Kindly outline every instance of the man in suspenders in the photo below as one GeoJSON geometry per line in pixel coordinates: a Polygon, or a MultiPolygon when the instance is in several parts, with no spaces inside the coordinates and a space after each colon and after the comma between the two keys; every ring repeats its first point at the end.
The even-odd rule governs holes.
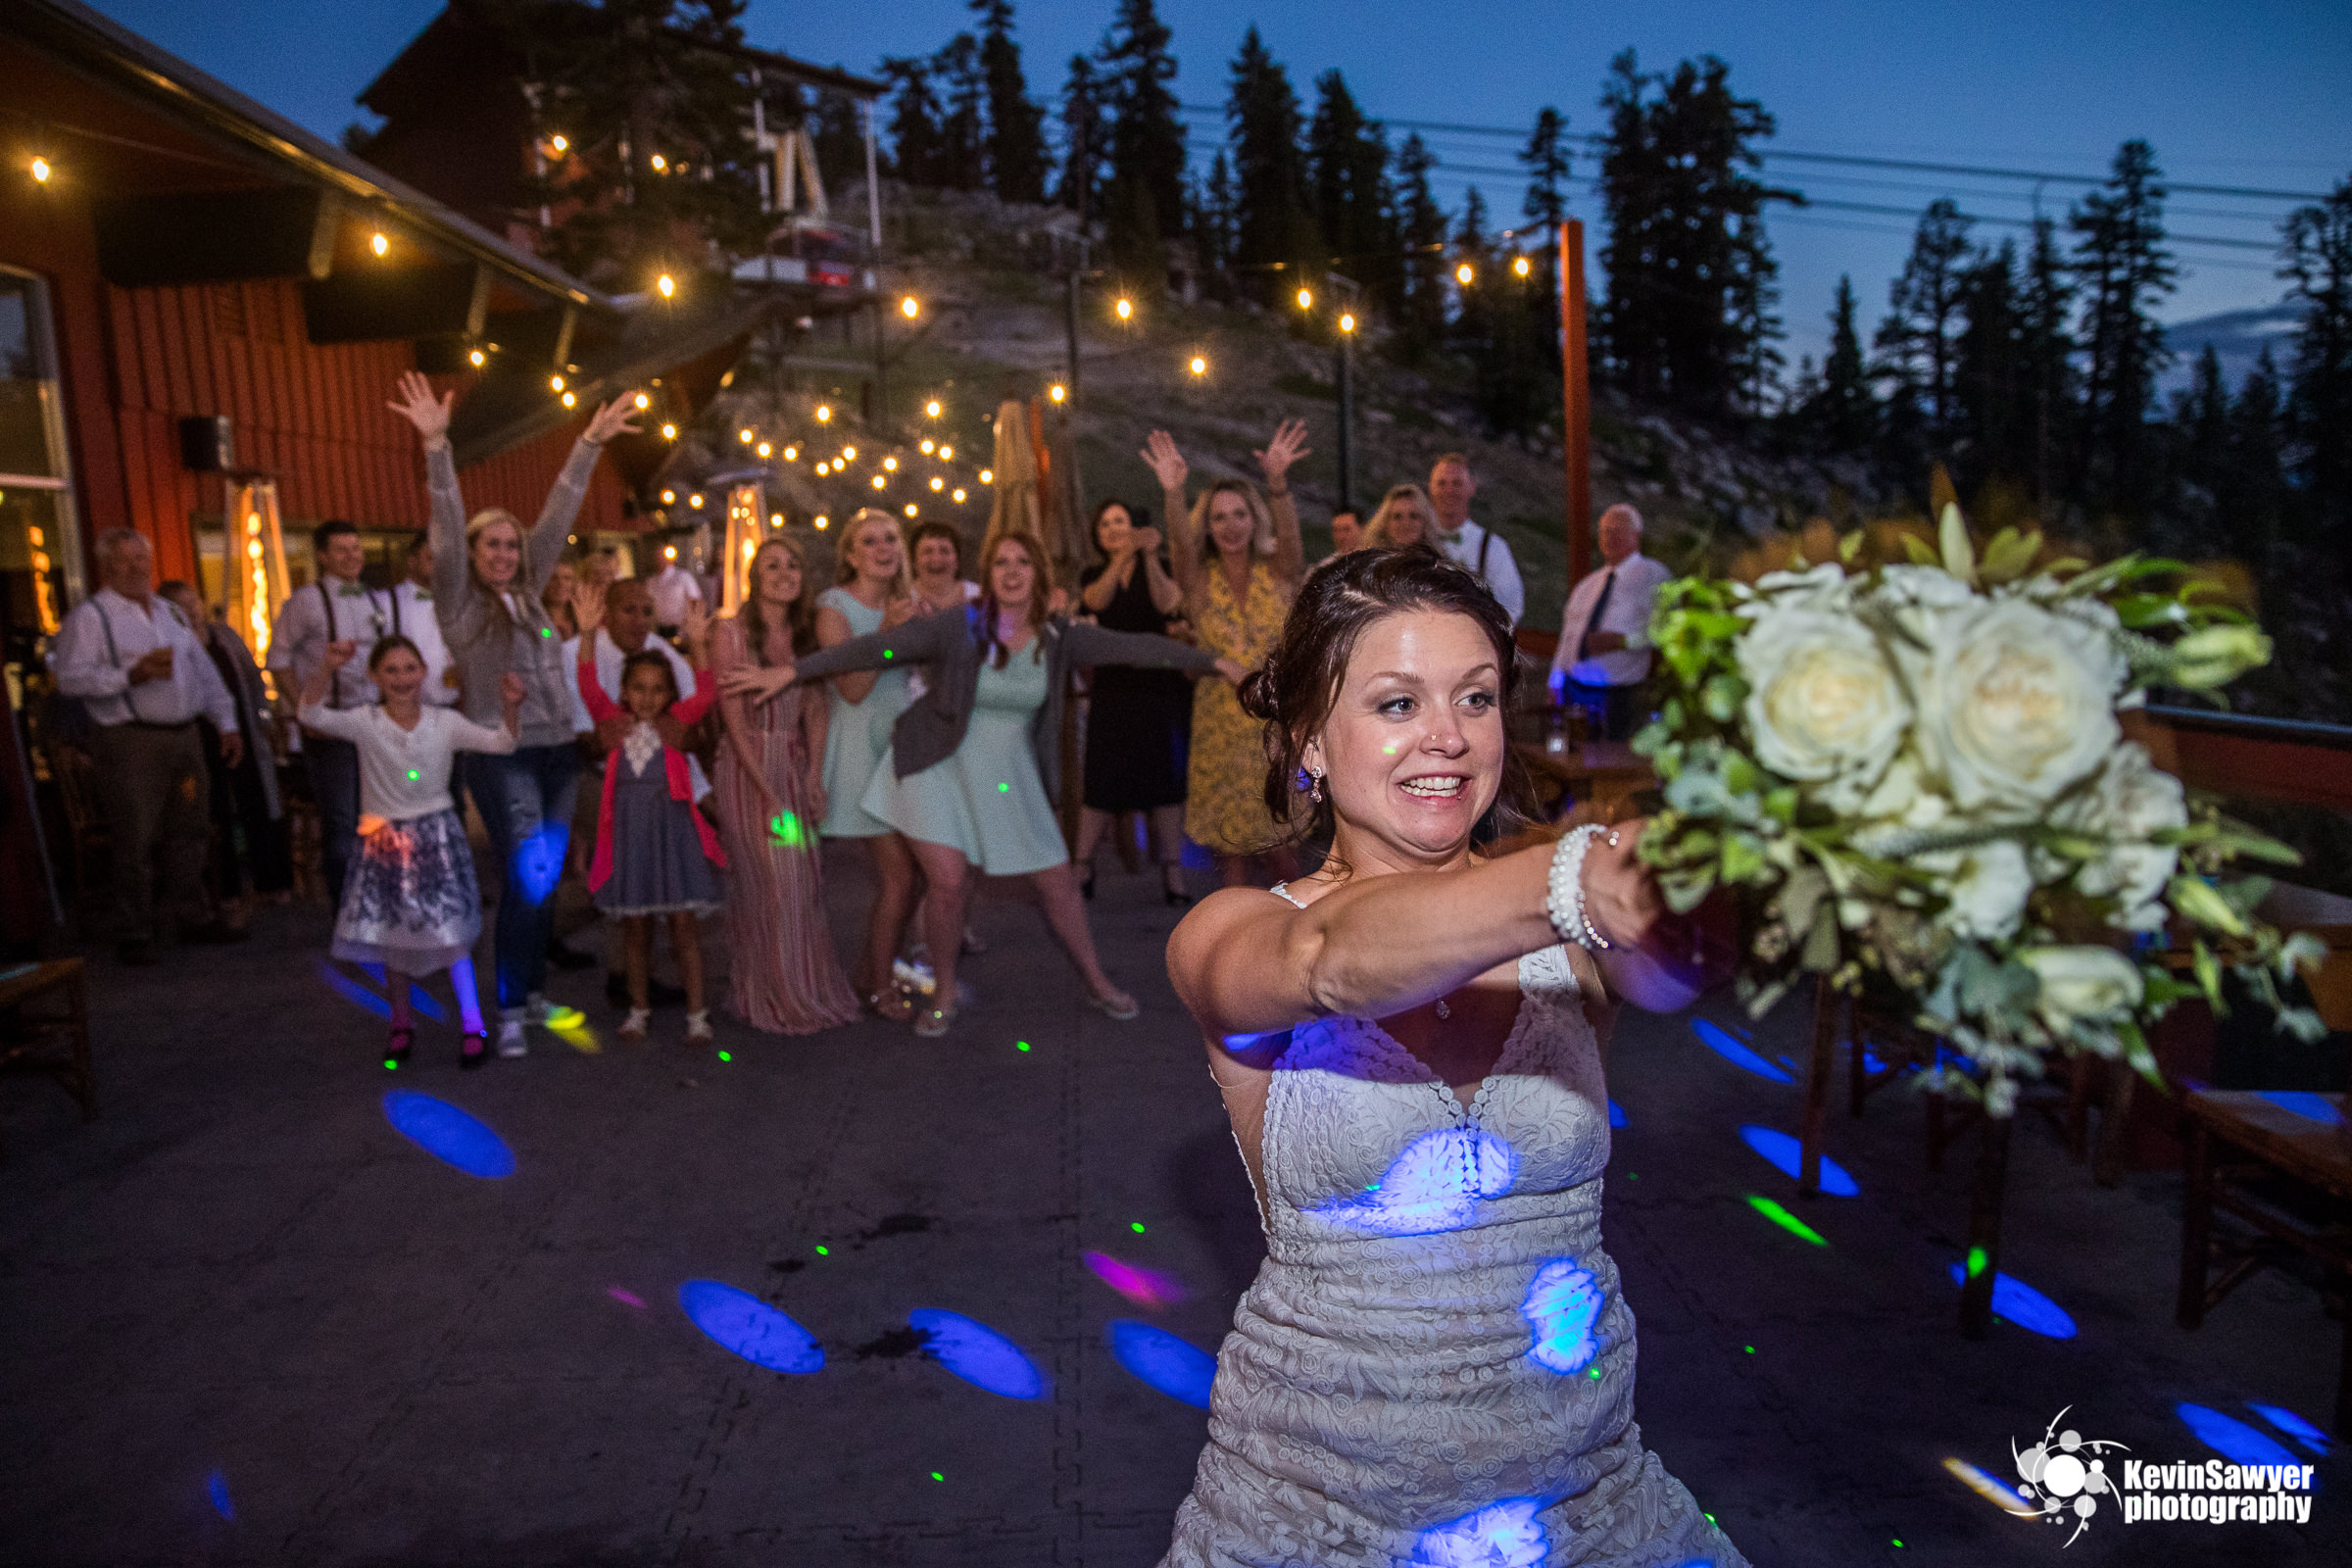
{"type": "MultiPolygon", "coordinates": [[[[326,705],[333,710],[363,707],[377,701],[374,687],[366,675],[367,658],[376,639],[395,630],[395,606],[390,596],[361,584],[366,553],[358,528],[348,521],[333,519],[319,524],[312,534],[318,580],[295,591],[277,611],[267,665],[276,676],[277,697],[291,710],[295,697],[323,662],[330,642],[355,642],[359,656],[333,672],[326,705]]],[[[332,906],[339,907],[347,869],[356,852],[359,814],[359,762],[355,744],[305,730],[301,737],[305,764],[319,812],[322,864],[332,906]]]]}
{"type": "Polygon", "coordinates": [[[1431,543],[1449,560],[1470,569],[1491,591],[1516,626],[1525,612],[1525,592],[1515,559],[1507,541],[1469,518],[1469,508],[1478,488],[1465,455],[1447,452],[1433,464],[1428,490],[1438,531],[1431,543]]]}

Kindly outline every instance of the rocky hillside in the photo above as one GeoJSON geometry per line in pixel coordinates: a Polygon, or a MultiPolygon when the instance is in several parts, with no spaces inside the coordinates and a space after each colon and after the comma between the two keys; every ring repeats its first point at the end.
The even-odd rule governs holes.
{"type": "MultiPolygon", "coordinates": [[[[1135,317],[1123,323],[1112,313],[1115,279],[1089,284],[1082,324],[1081,406],[1075,420],[1077,460],[1089,501],[1114,494],[1156,510],[1156,486],[1137,454],[1152,428],[1168,428],[1200,475],[1256,472],[1250,454],[1283,418],[1305,418],[1314,454],[1294,474],[1312,557],[1329,548],[1324,522],[1337,500],[1335,356],[1329,345],[1308,340],[1294,317],[1134,290],[1135,317]]],[[[1067,374],[1063,294],[1053,252],[1071,222],[1059,210],[1008,209],[984,196],[893,193],[890,285],[925,302],[918,325],[892,318],[891,401],[904,436],[945,438],[958,448],[957,469],[986,459],[988,421],[1002,398],[1030,396],[1067,374]],[[919,412],[936,395],[944,407],[937,422],[919,412]]],[[[1649,548],[1671,562],[1743,543],[1851,505],[1870,510],[1883,500],[1859,465],[1821,466],[1773,458],[1683,421],[1604,398],[1594,414],[1593,507],[1629,500],[1650,520],[1649,548]]],[[[1453,450],[1469,456],[1481,487],[1474,514],[1509,538],[1529,582],[1529,625],[1555,627],[1564,594],[1564,481],[1558,441],[1489,440],[1471,411],[1463,378],[1446,367],[1410,371],[1387,361],[1375,330],[1355,359],[1355,497],[1367,509],[1391,483],[1426,480],[1433,459],[1453,450]]],[[[781,376],[754,366],[721,405],[731,426],[809,432],[818,400],[844,412],[823,428],[829,451],[866,436],[860,470],[885,449],[918,465],[910,440],[882,445],[855,418],[871,342],[817,330],[795,347],[781,376]]],[[[805,459],[781,483],[792,516],[877,500],[862,473],[811,478],[805,459]]],[[[960,509],[916,488],[917,504],[958,518],[974,534],[986,520],[985,497],[977,493],[960,509]]]]}

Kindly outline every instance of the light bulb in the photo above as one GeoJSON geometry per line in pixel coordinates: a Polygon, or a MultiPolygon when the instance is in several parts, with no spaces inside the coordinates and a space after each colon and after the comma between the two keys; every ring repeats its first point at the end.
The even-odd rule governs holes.
{"type": "Polygon", "coordinates": [[[983,467],[978,476],[979,482],[985,485],[993,483],[993,470],[983,467]]]}
{"type": "Polygon", "coordinates": [[[1312,308],[1314,296],[1310,289],[1301,286],[1297,292],[1295,297],[1298,305],[1301,310],[1308,310],[1312,308]]]}
{"type": "Polygon", "coordinates": [[[925,409],[926,416],[936,418],[942,416],[943,408],[941,402],[935,399],[927,402],[925,409]]]}
{"type": "Polygon", "coordinates": [[[818,530],[825,530],[829,525],[829,517],[823,514],[818,514],[812,520],[813,527],[818,530]]]}
{"type": "Polygon", "coordinates": [[[857,450],[854,445],[845,445],[841,455],[844,461],[855,461],[857,456],[857,450]]]}
{"type": "Polygon", "coordinates": [[[566,391],[562,396],[562,403],[566,408],[574,407],[576,403],[576,394],[566,391]]]}
{"type": "Polygon", "coordinates": [[[769,526],[774,529],[781,529],[785,524],[784,514],[780,513],[770,514],[769,526]]]}
{"type": "Polygon", "coordinates": [[[918,514],[918,509],[915,503],[907,503],[904,509],[905,515],[909,518],[915,518],[918,514]]]}
{"type": "Polygon", "coordinates": [[[929,481],[929,488],[935,492],[945,489],[945,478],[935,475],[929,481]]]}
{"type": "Polygon", "coordinates": [[[664,505],[674,504],[675,499],[675,492],[671,489],[664,489],[660,496],[664,505]]]}
{"type": "Polygon", "coordinates": [[[815,411],[815,416],[819,422],[828,422],[832,416],[832,412],[829,406],[820,404],[815,411]]]}
{"type": "Polygon", "coordinates": [[[486,364],[486,356],[483,350],[477,348],[470,351],[468,357],[470,364],[478,368],[486,364]]]}
{"type": "Polygon", "coordinates": [[[29,172],[36,182],[45,183],[51,176],[53,167],[45,157],[35,156],[30,161],[29,172]]]}
{"type": "Polygon", "coordinates": [[[918,301],[910,295],[903,298],[900,304],[900,309],[903,316],[911,320],[919,316],[920,308],[918,301]]]}
{"type": "Polygon", "coordinates": [[[665,172],[668,167],[667,161],[663,155],[657,153],[650,158],[651,166],[656,172],[665,172]]]}
{"type": "Polygon", "coordinates": [[[558,392],[564,390],[565,383],[562,374],[553,374],[550,378],[551,389],[558,392]]]}
{"type": "Polygon", "coordinates": [[[677,428],[675,424],[665,422],[662,427],[662,434],[664,440],[675,440],[677,436],[677,428]]]}
{"type": "Polygon", "coordinates": [[[1121,296],[1116,302],[1114,308],[1116,316],[1123,321],[1131,319],[1134,313],[1134,306],[1130,299],[1121,296]]]}
{"type": "Polygon", "coordinates": [[[783,449],[783,456],[786,462],[797,462],[797,447],[789,445],[783,449]]]}
{"type": "Polygon", "coordinates": [[[953,447],[944,445],[939,448],[938,456],[943,461],[952,461],[954,454],[953,447]]]}
{"type": "Polygon", "coordinates": [[[1529,276],[1532,270],[1530,259],[1523,255],[1514,259],[1513,270],[1516,274],[1523,278],[1529,276]]]}
{"type": "Polygon", "coordinates": [[[920,450],[927,455],[935,453],[936,447],[935,441],[926,437],[920,444],[920,450]]]}
{"type": "Polygon", "coordinates": [[[959,487],[952,492],[952,499],[958,504],[964,503],[967,498],[967,491],[959,487]]]}
{"type": "Polygon", "coordinates": [[[1339,319],[1339,326],[1343,332],[1352,332],[1357,324],[1355,318],[1351,313],[1344,313],[1339,319]]]}
{"type": "Polygon", "coordinates": [[[689,507],[700,510],[704,505],[704,497],[699,493],[694,493],[689,495],[689,507]]]}
{"type": "Polygon", "coordinates": [[[1204,357],[1195,356],[1190,362],[1189,368],[1192,374],[1196,376],[1201,376],[1205,374],[1207,368],[1207,363],[1204,357]]]}
{"type": "Polygon", "coordinates": [[[676,290],[675,279],[665,271],[658,277],[656,284],[657,291],[665,299],[673,297],[676,290]]]}
{"type": "Polygon", "coordinates": [[[389,243],[387,235],[379,230],[372,234],[369,242],[371,249],[376,256],[380,258],[388,255],[389,243]]]}
{"type": "Polygon", "coordinates": [[[885,488],[887,481],[884,475],[876,474],[871,479],[872,487],[878,490],[885,488]]]}
{"type": "Polygon", "coordinates": [[[674,545],[672,546],[665,546],[663,551],[664,559],[674,561],[676,557],[676,549],[674,545]]]}
{"type": "Polygon", "coordinates": [[[763,441],[759,443],[756,449],[757,454],[763,459],[769,458],[772,454],[773,449],[771,443],[763,441]]]}
{"type": "Polygon", "coordinates": [[[755,438],[755,432],[746,426],[738,431],[739,441],[744,444],[751,444],[755,438]]]}
{"type": "Polygon", "coordinates": [[[633,398],[634,407],[640,411],[650,409],[650,398],[645,392],[637,392],[633,398]]]}
{"type": "Polygon", "coordinates": [[[1466,262],[1459,265],[1454,272],[1459,285],[1468,286],[1473,282],[1475,274],[1474,269],[1471,264],[1466,262]]]}
{"type": "Polygon", "coordinates": [[[551,149],[560,156],[568,150],[568,139],[564,135],[560,133],[552,137],[550,143],[551,149]]]}
{"type": "Polygon", "coordinates": [[[1065,400],[1067,395],[1066,387],[1056,382],[1049,388],[1049,397],[1054,404],[1059,404],[1065,400]]]}

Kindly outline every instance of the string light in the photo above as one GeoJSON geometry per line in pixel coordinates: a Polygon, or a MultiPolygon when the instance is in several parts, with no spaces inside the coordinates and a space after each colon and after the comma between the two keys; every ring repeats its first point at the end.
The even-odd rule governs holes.
{"type": "Polygon", "coordinates": [[[676,560],[676,547],[673,545],[663,547],[663,553],[664,559],[672,561],[676,560]]]}
{"type": "Polygon", "coordinates": [[[43,183],[47,182],[53,171],[51,163],[44,157],[35,156],[30,160],[29,169],[30,175],[36,182],[43,183]]]}
{"type": "Polygon", "coordinates": [[[920,444],[920,449],[925,455],[933,454],[936,449],[935,441],[926,437],[920,444]]]}
{"type": "Polygon", "coordinates": [[[662,502],[665,505],[674,504],[676,498],[674,490],[665,488],[661,495],[662,502]]]}
{"type": "Polygon", "coordinates": [[[782,529],[785,524],[784,514],[780,513],[770,514],[769,526],[773,529],[782,529]]]}
{"type": "Polygon", "coordinates": [[[1049,397],[1054,404],[1061,404],[1066,398],[1067,394],[1066,387],[1056,382],[1049,388],[1049,397]]]}
{"type": "Polygon", "coordinates": [[[701,510],[705,504],[703,495],[699,493],[694,493],[689,495],[689,505],[691,509],[701,510]]]}
{"type": "Polygon", "coordinates": [[[1189,368],[1192,374],[1197,377],[1205,375],[1207,368],[1207,363],[1204,357],[1195,355],[1190,362],[1189,368]]]}
{"type": "Polygon", "coordinates": [[[925,411],[926,416],[934,418],[940,417],[943,412],[943,406],[939,400],[935,399],[926,402],[925,411]]]}
{"type": "Polygon", "coordinates": [[[1350,333],[1356,328],[1356,320],[1352,313],[1344,313],[1339,319],[1339,325],[1342,332],[1350,333]]]}
{"type": "Polygon", "coordinates": [[[813,527],[820,531],[829,527],[829,517],[823,514],[818,514],[812,520],[813,527]]]}
{"type": "Polygon", "coordinates": [[[486,365],[486,354],[481,348],[475,348],[469,352],[468,358],[471,365],[478,368],[486,365]]]}
{"type": "Polygon", "coordinates": [[[1471,264],[1465,262],[1456,267],[1455,275],[1458,283],[1463,286],[1468,286],[1474,281],[1475,271],[1471,264]]]}
{"type": "Polygon", "coordinates": [[[844,445],[841,456],[844,461],[855,461],[857,456],[857,448],[853,445],[844,445]]]}
{"type": "Polygon", "coordinates": [[[1114,312],[1120,320],[1125,321],[1132,319],[1134,308],[1132,301],[1124,296],[1115,301],[1114,312]]]}
{"type": "Polygon", "coordinates": [[[900,303],[900,310],[903,316],[909,319],[919,317],[920,307],[919,303],[913,296],[909,295],[903,298],[900,303]]]}
{"type": "Polygon", "coordinates": [[[918,516],[918,509],[916,504],[910,502],[906,505],[904,509],[905,515],[910,519],[918,516]]]}
{"type": "Polygon", "coordinates": [[[1530,276],[1532,270],[1532,265],[1528,257],[1521,255],[1513,261],[1513,270],[1519,277],[1524,278],[1530,276]]]}
{"type": "Polygon", "coordinates": [[[567,138],[559,132],[551,138],[550,145],[552,151],[560,157],[568,150],[569,144],[567,138]]]}
{"type": "Polygon", "coordinates": [[[662,298],[668,299],[674,296],[676,289],[675,279],[669,274],[665,272],[657,277],[656,288],[662,298]]]}
{"type": "Polygon", "coordinates": [[[783,450],[783,456],[786,462],[797,462],[797,446],[788,445],[783,450]]]}
{"type": "Polygon", "coordinates": [[[958,487],[953,491],[952,498],[956,503],[960,504],[964,503],[968,497],[965,489],[958,487]]]}
{"type": "Polygon", "coordinates": [[[935,475],[929,480],[929,488],[935,492],[942,491],[945,487],[945,478],[935,475]]]}
{"type": "Polygon", "coordinates": [[[665,422],[662,427],[662,438],[666,440],[675,440],[677,436],[677,428],[675,424],[665,422]]]}
{"type": "Polygon", "coordinates": [[[881,474],[875,474],[871,479],[872,487],[878,490],[885,488],[887,483],[886,477],[881,474]]]}
{"type": "Polygon", "coordinates": [[[829,421],[832,416],[832,411],[828,405],[820,404],[815,411],[815,417],[820,423],[829,421]]]}
{"type": "Polygon", "coordinates": [[[748,427],[739,429],[738,433],[739,441],[744,444],[751,444],[755,438],[755,432],[748,427]]]}
{"type": "Polygon", "coordinates": [[[984,485],[993,484],[993,470],[986,468],[982,468],[978,476],[979,482],[984,485]]]}
{"type": "Polygon", "coordinates": [[[566,408],[574,407],[576,403],[576,394],[566,391],[562,396],[562,403],[566,408]]]}
{"type": "Polygon", "coordinates": [[[771,443],[764,441],[760,441],[756,448],[757,455],[763,459],[769,458],[772,454],[773,449],[771,443]]]}
{"type": "Polygon", "coordinates": [[[650,409],[650,399],[647,393],[637,392],[633,398],[634,407],[641,411],[650,409]]]}
{"type": "Polygon", "coordinates": [[[668,167],[667,161],[663,155],[657,153],[652,156],[650,161],[652,169],[658,173],[666,172],[668,167]]]}
{"type": "Polygon", "coordinates": [[[373,254],[379,258],[385,257],[388,253],[389,247],[389,241],[387,235],[381,231],[376,231],[371,236],[369,243],[373,254]]]}
{"type": "Polygon", "coordinates": [[[1310,288],[1302,287],[1297,291],[1295,298],[1299,310],[1311,310],[1314,297],[1310,288]]]}
{"type": "Polygon", "coordinates": [[[943,461],[952,461],[954,456],[953,447],[944,445],[939,448],[938,456],[943,461]]]}
{"type": "Polygon", "coordinates": [[[884,458],[882,466],[886,471],[895,472],[898,466],[898,461],[894,456],[884,458]]]}
{"type": "Polygon", "coordinates": [[[565,381],[561,373],[551,375],[550,380],[551,389],[558,392],[564,391],[565,381]]]}

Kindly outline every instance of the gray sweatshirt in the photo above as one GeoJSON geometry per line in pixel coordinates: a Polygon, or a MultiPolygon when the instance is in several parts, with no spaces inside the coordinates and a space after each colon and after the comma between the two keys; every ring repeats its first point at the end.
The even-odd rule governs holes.
{"type": "Polygon", "coordinates": [[[504,606],[472,574],[466,539],[466,518],[450,449],[446,444],[426,453],[435,581],[433,604],[452,662],[461,673],[465,716],[486,726],[503,723],[502,677],[511,670],[522,677],[526,689],[516,740],[521,747],[570,745],[573,739],[570,671],[563,657],[563,645],[539,599],[560,559],[588,489],[601,448],[582,439],[575,445],[523,542],[523,560],[504,606]]]}

